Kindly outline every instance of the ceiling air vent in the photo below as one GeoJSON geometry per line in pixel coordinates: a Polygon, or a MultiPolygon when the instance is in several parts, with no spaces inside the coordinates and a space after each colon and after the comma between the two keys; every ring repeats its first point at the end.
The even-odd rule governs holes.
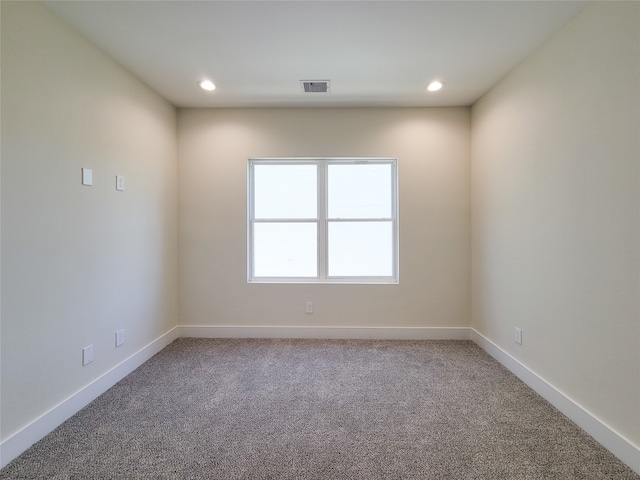
{"type": "Polygon", "coordinates": [[[301,86],[304,93],[330,93],[330,80],[300,80],[301,86]]]}

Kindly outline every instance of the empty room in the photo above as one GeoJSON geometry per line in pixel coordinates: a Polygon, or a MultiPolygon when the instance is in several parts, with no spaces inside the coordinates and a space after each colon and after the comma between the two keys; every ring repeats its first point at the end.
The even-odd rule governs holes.
{"type": "Polygon", "coordinates": [[[0,479],[640,479],[640,1],[13,1],[1,0],[0,101],[0,479]]]}

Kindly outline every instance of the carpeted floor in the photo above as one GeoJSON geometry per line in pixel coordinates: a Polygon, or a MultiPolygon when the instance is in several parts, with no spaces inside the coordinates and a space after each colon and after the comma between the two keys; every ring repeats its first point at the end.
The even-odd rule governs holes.
{"type": "Polygon", "coordinates": [[[470,341],[251,340],[179,339],[0,471],[0,479],[453,479],[617,479],[640,479],[632,471],[470,341]]]}

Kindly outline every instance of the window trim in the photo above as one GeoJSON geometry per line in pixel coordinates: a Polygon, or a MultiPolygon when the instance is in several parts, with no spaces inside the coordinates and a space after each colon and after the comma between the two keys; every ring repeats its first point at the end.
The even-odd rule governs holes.
{"type": "Polygon", "coordinates": [[[261,158],[248,158],[247,170],[247,283],[324,284],[399,284],[399,205],[398,182],[398,159],[391,157],[273,157],[261,158]],[[372,164],[370,163],[387,164],[391,165],[391,218],[328,219],[327,179],[327,166],[333,164],[372,164]],[[328,276],[328,226],[330,222],[360,222],[368,222],[383,221],[392,223],[392,276],[328,276]],[[257,277],[253,275],[253,249],[254,223],[276,223],[279,222],[317,223],[317,277],[257,277]],[[312,219],[295,218],[273,219],[255,219],[254,188],[253,166],[266,164],[278,165],[314,164],[318,166],[317,185],[317,217],[312,219]]]}

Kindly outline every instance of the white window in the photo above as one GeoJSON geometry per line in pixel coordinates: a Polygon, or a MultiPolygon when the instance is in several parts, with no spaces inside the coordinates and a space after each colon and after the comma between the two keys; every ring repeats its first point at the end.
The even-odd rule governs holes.
{"type": "Polygon", "coordinates": [[[332,158],[326,159],[289,158],[285,159],[249,159],[248,171],[248,282],[318,283],[398,283],[398,229],[397,160],[374,158],[332,158]]]}

